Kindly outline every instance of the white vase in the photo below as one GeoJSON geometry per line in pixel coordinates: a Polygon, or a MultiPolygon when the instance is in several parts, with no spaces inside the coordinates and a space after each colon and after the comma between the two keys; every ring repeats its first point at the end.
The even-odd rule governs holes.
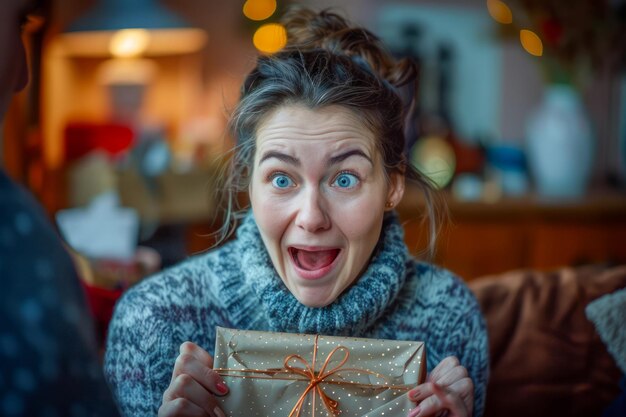
{"type": "Polygon", "coordinates": [[[591,132],[590,122],[584,109],[580,95],[573,87],[566,85],[553,85],[547,88],[542,102],[539,107],[531,116],[527,124],[527,152],[529,167],[540,196],[552,198],[578,198],[584,195],[591,175],[595,148],[591,132]]]}

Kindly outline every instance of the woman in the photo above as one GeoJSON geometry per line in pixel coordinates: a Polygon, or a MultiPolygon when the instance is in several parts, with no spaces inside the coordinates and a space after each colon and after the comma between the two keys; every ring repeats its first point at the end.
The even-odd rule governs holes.
{"type": "MultiPolygon", "coordinates": [[[[188,416],[223,416],[213,396],[229,394],[225,383],[211,368],[215,326],[262,330],[427,341],[429,381],[409,392],[416,405],[411,415],[481,416],[483,409],[488,366],[486,330],[477,303],[463,283],[448,272],[413,260],[403,242],[402,228],[392,210],[403,196],[405,179],[414,180],[430,195],[427,183],[404,159],[403,106],[395,87],[413,79],[415,72],[408,63],[396,64],[383,50],[375,37],[364,29],[351,27],[337,14],[296,9],[285,16],[289,42],[286,49],[270,57],[261,57],[242,87],[241,101],[232,118],[232,128],[239,142],[230,166],[231,202],[239,190],[248,190],[252,207],[236,230],[236,238],[217,249],[195,257],[132,288],[119,302],[110,328],[105,367],[124,414],[135,415],[188,416]]],[[[233,222],[226,222],[225,235],[233,232],[233,222]]]]}

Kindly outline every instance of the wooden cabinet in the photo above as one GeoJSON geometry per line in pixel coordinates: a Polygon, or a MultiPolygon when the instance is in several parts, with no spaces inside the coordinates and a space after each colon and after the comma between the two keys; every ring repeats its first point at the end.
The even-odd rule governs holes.
{"type": "MultiPolygon", "coordinates": [[[[547,270],[563,266],[593,263],[626,263],[626,195],[601,193],[579,201],[544,201],[531,196],[517,199],[504,199],[495,203],[473,202],[459,202],[446,195],[446,199],[450,214],[450,221],[443,226],[437,242],[437,251],[434,262],[448,268],[467,280],[490,274],[496,274],[512,269],[529,268],[547,270]]],[[[419,220],[425,208],[419,191],[409,187],[398,210],[405,227],[405,239],[411,251],[417,255],[427,246],[427,227],[419,220]]]]}

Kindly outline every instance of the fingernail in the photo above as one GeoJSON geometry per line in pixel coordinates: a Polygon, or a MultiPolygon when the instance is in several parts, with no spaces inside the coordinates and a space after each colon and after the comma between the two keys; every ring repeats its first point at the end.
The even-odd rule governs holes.
{"type": "Polygon", "coordinates": [[[226,417],[224,413],[219,407],[215,407],[213,411],[218,417],[226,417]]]}
{"type": "Polygon", "coordinates": [[[409,396],[411,400],[415,400],[419,397],[420,393],[419,389],[415,389],[410,392],[409,396]]]}
{"type": "Polygon", "coordinates": [[[218,382],[216,385],[216,387],[219,393],[222,394],[222,395],[227,393],[228,391],[228,389],[226,385],[222,382],[218,382]]]}
{"type": "Polygon", "coordinates": [[[419,406],[418,406],[409,413],[408,417],[414,417],[418,416],[421,410],[419,406]]]}

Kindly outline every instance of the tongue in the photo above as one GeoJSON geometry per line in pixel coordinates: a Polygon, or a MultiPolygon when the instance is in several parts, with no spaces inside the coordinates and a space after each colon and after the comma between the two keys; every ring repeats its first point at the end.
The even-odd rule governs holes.
{"type": "Polygon", "coordinates": [[[296,256],[299,264],[303,269],[311,271],[320,269],[325,267],[331,264],[337,256],[339,252],[338,248],[333,250],[313,251],[297,250],[296,256]]]}

